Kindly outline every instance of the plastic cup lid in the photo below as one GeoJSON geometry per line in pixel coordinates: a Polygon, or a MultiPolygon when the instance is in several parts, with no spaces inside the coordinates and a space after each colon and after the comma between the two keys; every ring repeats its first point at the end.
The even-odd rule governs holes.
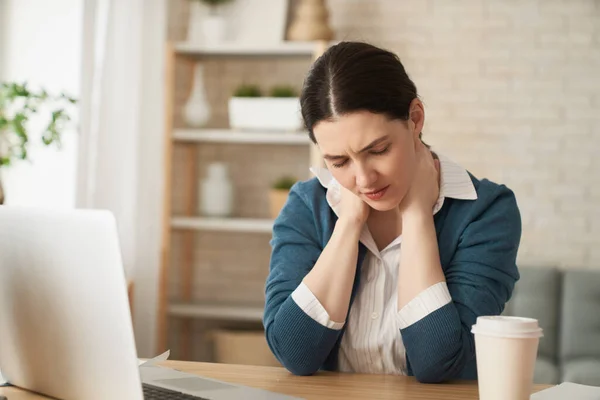
{"type": "Polygon", "coordinates": [[[543,330],[539,326],[537,319],[529,318],[506,316],[478,316],[475,326],[473,325],[471,332],[477,334],[500,337],[513,338],[538,338],[543,336],[543,330]]]}

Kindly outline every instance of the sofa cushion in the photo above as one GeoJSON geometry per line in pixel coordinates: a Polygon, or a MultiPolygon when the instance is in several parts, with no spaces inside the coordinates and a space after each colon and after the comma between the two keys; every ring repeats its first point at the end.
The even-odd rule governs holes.
{"type": "Polygon", "coordinates": [[[560,383],[560,374],[558,366],[554,362],[549,359],[545,357],[538,357],[535,365],[534,378],[534,382],[537,384],[556,384],[560,383]]]}
{"type": "MultiPolygon", "coordinates": [[[[561,357],[563,362],[581,359],[596,359],[600,361],[600,273],[596,271],[573,270],[564,272],[563,285],[562,319],[561,330],[561,357]]],[[[600,367],[597,372],[600,373],[600,367]]]]}
{"type": "Polygon", "coordinates": [[[520,278],[515,287],[512,298],[509,302],[504,314],[523,317],[536,318],[544,331],[544,336],[540,341],[538,355],[546,358],[553,362],[557,360],[558,330],[558,317],[560,306],[561,273],[557,270],[550,268],[542,268],[524,267],[519,270],[520,278]]]}
{"type": "Polygon", "coordinates": [[[562,379],[565,381],[594,386],[600,386],[600,359],[574,359],[563,364],[563,374],[562,379]]]}

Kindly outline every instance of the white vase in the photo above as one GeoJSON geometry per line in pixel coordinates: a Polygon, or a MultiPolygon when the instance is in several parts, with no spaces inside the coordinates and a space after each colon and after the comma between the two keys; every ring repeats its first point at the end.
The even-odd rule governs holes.
{"type": "Polygon", "coordinates": [[[227,217],[232,215],[233,203],[233,187],[228,175],[228,171],[227,164],[220,162],[215,162],[208,165],[206,178],[201,182],[200,189],[200,194],[199,198],[201,199],[200,210],[201,214],[211,217],[227,217]]]}
{"type": "Polygon", "coordinates": [[[186,123],[189,127],[199,128],[205,125],[210,118],[211,111],[210,106],[206,98],[206,92],[204,82],[204,67],[201,62],[197,62],[196,65],[193,80],[194,81],[191,95],[183,110],[183,116],[186,123]]]}
{"type": "Polygon", "coordinates": [[[200,1],[191,1],[190,4],[187,37],[187,42],[195,44],[199,44],[203,43],[204,36],[203,32],[202,21],[205,15],[205,11],[200,1]]]}
{"type": "Polygon", "coordinates": [[[209,15],[205,16],[202,22],[203,38],[204,42],[208,45],[216,45],[225,41],[226,39],[226,21],[224,17],[219,15],[209,15]]]}
{"type": "Polygon", "coordinates": [[[226,18],[217,13],[223,11],[219,7],[212,9],[206,6],[199,1],[194,1],[190,6],[189,20],[188,25],[188,42],[196,44],[215,45],[225,40],[227,32],[227,28],[226,18]]]}

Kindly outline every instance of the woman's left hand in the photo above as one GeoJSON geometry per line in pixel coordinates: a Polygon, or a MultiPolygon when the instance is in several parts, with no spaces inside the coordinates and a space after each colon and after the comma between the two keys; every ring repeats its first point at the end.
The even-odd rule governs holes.
{"type": "Polygon", "coordinates": [[[416,212],[424,212],[431,213],[439,197],[439,175],[440,173],[439,160],[433,156],[432,152],[417,138],[415,141],[416,161],[415,172],[411,185],[405,197],[399,205],[400,212],[402,216],[416,212]]]}

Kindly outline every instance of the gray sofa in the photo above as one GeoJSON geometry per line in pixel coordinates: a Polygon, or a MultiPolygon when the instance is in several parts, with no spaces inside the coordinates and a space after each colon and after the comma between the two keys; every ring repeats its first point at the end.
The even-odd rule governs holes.
{"type": "Polygon", "coordinates": [[[520,268],[521,278],[517,284],[512,297],[503,314],[537,318],[544,331],[544,336],[540,341],[534,382],[553,384],[566,381],[596,386],[600,386],[600,271],[574,270],[561,271],[556,269],[540,268],[520,268]]]}

